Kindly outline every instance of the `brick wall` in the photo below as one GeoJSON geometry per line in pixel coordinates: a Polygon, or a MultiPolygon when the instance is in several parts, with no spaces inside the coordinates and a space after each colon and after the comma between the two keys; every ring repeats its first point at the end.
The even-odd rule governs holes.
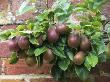
{"type": "MultiPolygon", "coordinates": [[[[5,42],[0,42],[0,82],[60,82],[62,81],[57,81],[53,80],[53,79],[50,74],[51,65],[47,64],[45,64],[41,67],[39,68],[34,67],[32,69],[31,67],[29,68],[26,64],[24,60],[25,59],[20,59],[17,64],[12,65],[11,63],[10,65],[8,59],[10,55],[10,52],[7,46],[7,43],[5,42]]],[[[20,4],[25,0],[0,0],[0,15],[2,15],[2,17],[0,17],[0,26],[1,24],[0,28],[3,30],[7,30],[6,29],[14,28],[12,29],[16,28],[17,24],[16,26],[17,23],[22,23],[23,21],[27,19],[35,17],[33,16],[35,15],[31,12],[28,12],[23,15],[19,16],[16,16],[15,11],[19,8],[20,4]]],[[[79,80],[77,77],[74,77],[70,79],[68,79],[68,82],[110,82],[110,61],[107,62],[102,64],[99,64],[96,69],[95,67],[94,70],[90,73],[93,74],[88,80],[84,81],[79,80]]],[[[110,7],[107,3],[107,7],[104,7],[104,11],[108,11],[110,8],[110,7]]],[[[41,4],[40,6],[42,6],[42,4],[45,0],[38,0],[38,3],[36,4],[41,4]]],[[[49,6],[51,6],[53,0],[48,0],[49,2],[49,6]]],[[[79,0],[70,0],[74,3],[79,2],[79,0]]],[[[44,4],[43,6],[45,6],[44,4]]]]}

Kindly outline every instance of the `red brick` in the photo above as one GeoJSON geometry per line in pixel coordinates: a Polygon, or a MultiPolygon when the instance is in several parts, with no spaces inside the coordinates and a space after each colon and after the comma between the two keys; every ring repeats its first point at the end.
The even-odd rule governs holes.
{"type": "Polygon", "coordinates": [[[75,4],[83,2],[85,0],[70,0],[71,2],[71,3],[75,4]]]}
{"type": "Polygon", "coordinates": [[[110,77],[100,76],[99,76],[95,78],[95,82],[110,82],[110,77]]]}
{"type": "Polygon", "coordinates": [[[6,79],[8,80],[4,79],[0,79],[0,82],[26,82],[23,80],[12,80],[6,79]]]}
{"type": "MultiPolygon", "coordinates": [[[[57,81],[51,78],[40,78],[38,79],[31,79],[31,82],[64,82],[66,81],[57,81]]],[[[67,81],[66,82],[91,82],[89,80],[83,81],[82,81],[77,78],[73,78],[71,79],[67,79],[67,81]]]]}
{"type": "Polygon", "coordinates": [[[5,25],[1,27],[1,30],[13,29],[15,29],[17,25],[5,25]]]}
{"type": "Polygon", "coordinates": [[[104,4],[102,9],[102,13],[107,16],[110,16],[110,10],[109,12],[110,8],[110,2],[109,2],[105,4],[104,4]]]}
{"type": "Polygon", "coordinates": [[[0,42],[0,57],[9,57],[10,56],[10,52],[8,47],[7,42],[0,42]]]}
{"type": "Polygon", "coordinates": [[[50,8],[55,0],[48,0],[48,8],[49,6],[50,8]]]}
{"type": "Polygon", "coordinates": [[[0,75],[2,72],[2,60],[0,58],[0,75]]]}
{"type": "Polygon", "coordinates": [[[31,13],[33,12],[29,12],[31,11],[25,13],[25,14],[17,16],[16,15],[16,10],[18,10],[19,9],[21,4],[22,4],[24,0],[13,0],[12,3],[12,12],[13,14],[16,18],[16,20],[25,20],[31,18],[33,18],[35,16],[31,13]]]}
{"type": "Polygon", "coordinates": [[[5,71],[4,72],[9,75],[9,74],[13,75],[24,74],[49,74],[49,73],[51,66],[52,65],[46,64],[45,64],[41,67],[37,68],[39,67],[31,67],[27,66],[24,59],[20,59],[17,63],[18,64],[9,64],[9,61],[7,60],[4,61],[5,71]]]}
{"type": "Polygon", "coordinates": [[[54,80],[53,79],[47,78],[40,78],[38,79],[31,79],[31,81],[29,82],[59,82],[54,80]]]}
{"type": "Polygon", "coordinates": [[[8,0],[1,0],[0,3],[0,11],[7,11],[8,9],[8,0]]]}

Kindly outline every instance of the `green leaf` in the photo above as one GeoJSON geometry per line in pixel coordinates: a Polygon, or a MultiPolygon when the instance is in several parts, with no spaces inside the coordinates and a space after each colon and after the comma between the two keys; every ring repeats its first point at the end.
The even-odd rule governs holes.
{"type": "Polygon", "coordinates": [[[91,66],[87,60],[85,60],[84,64],[86,68],[90,71],[92,67],[91,66]]]}
{"type": "Polygon", "coordinates": [[[101,40],[98,44],[98,55],[104,53],[106,50],[106,46],[104,42],[104,40],[101,40]]]}
{"type": "Polygon", "coordinates": [[[18,25],[16,29],[19,31],[23,31],[25,29],[25,25],[19,25],[19,27],[18,25]]]}
{"type": "Polygon", "coordinates": [[[37,44],[38,45],[39,44],[36,38],[37,37],[31,36],[29,39],[30,43],[33,44],[37,44]]]}
{"type": "Polygon", "coordinates": [[[27,0],[25,1],[34,3],[38,0],[27,0]]]}
{"type": "Polygon", "coordinates": [[[61,69],[65,71],[67,70],[70,63],[70,60],[68,59],[60,59],[62,60],[58,61],[58,64],[61,69]]]}
{"type": "Polygon", "coordinates": [[[107,53],[103,53],[99,55],[98,54],[99,62],[105,62],[108,61],[106,60],[110,58],[107,57],[107,53]]]}
{"type": "Polygon", "coordinates": [[[86,62],[89,62],[87,63],[93,67],[95,67],[98,62],[98,57],[92,54],[91,54],[87,56],[86,57],[86,62]]]}
{"type": "Polygon", "coordinates": [[[45,12],[41,14],[36,17],[38,21],[43,21],[43,20],[48,18],[48,16],[49,12],[47,11],[45,11],[45,12]]]}
{"type": "Polygon", "coordinates": [[[18,59],[17,54],[16,56],[16,52],[13,52],[10,58],[9,62],[10,64],[14,64],[17,63],[18,59]]]}
{"type": "Polygon", "coordinates": [[[73,50],[70,50],[69,47],[67,47],[66,52],[67,55],[71,61],[73,61],[74,55],[76,53],[72,53],[76,51],[73,50]]]}
{"type": "Polygon", "coordinates": [[[54,79],[57,80],[61,79],[63,71],[56,65],[54,65],[51,70],[51,73],[54,79]]]}
{"type": "Polygon", "coordinates": [[[18,32],[22,35],[28,35],[33,33],[33,31],[27,30],[22,30],[24,31],[20,31],[18,32]]]}
{"type": "Polygon", "coordinates": [[[91,36],[91,39],[95,40],[101,37],[101,33],[100,32],[96,32],[95,34],[91,36]]]}
{"type": "Polygon", "coordinates": [[[78,77],[82,80],[86,80],[89,76],[89,72],[85,67],[75,66],[75,71],[78,77]]]}
{"type": "Polygon", "coordinates": [[[27,55],[31,56],[35,55],[34,54],[35,49],[33,48],[29,48],[27,52],[27,55]]]}
{"type": "Polygon", "coordinates": [[[51,48],[53,53],[57,56],[62,58],[66,58],[65,53],[64,55],[64,50],[60,49],[62,48],[58,46],[56,47],[52,46],[51,48]]]}
{"type": "Polygon", "coordinates": [[[12,32],[16,31],[12,29],[8,29],[10,30],[5,30],[0,32],[0,39],[1,41],[6,40],[8,39],[12,32]]]}
{"type": "Polygon", "coordinates": [[[34,23],[28,23],[27,25],[27,29],[32,30],[34,26],[34,23]]]}
{"type": "Polygon", "coordinates": [[[38,56],[45,52],[47,49],[46,47],[42,47],[35,49],[34,53],[36,55],[34,56],[38,56]]]}
{"type": "Polygon", "coordinates": [[[28,1],[24,1],[21,5],[19,9],[19,10],[16,11],[16,15],[21,15],[31,10],[35,9],[36,8],[32,6],[28,6],[29,1],[28,3],[28,1]]]}
{"type": "Polygon", "coordinates": [[[73,61],[73,58],[74,54],[72,52],[68,51],[67,54],[69,58],[69,59],[73,61]]]}

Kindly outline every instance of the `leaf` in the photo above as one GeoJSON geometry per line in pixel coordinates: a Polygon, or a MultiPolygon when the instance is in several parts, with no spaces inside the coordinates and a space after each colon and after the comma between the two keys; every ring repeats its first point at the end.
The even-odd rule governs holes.
{"type": "Polygon", "coordinates": [[[8,39],[12,32],[16,31],[12,29],[8,29],[10,30],[5,30],[0,32],[0,39],[1,41],[6,40],[8,39]]]}
{"type": "Polygon", "coordinates": [[[36,38],[37,37],[31,36],[29,39],[30,43],[33,44],[37,44],[38,45],[39,44],[36,38]]]}
{"type": "Polygon", "coordinates": [[[19,15],[25,14],[24,13],[34,9],[36,7],[31,6],[28,6],[29,1],[28,3],[28,1],[24,1],[21,5],[19,9],[19,10],[16,11],[16,15],[18,16],[19,15]]]}
{"type": "Polygon", "coordinates": [[[73,50],[70,50],[69,47],[67,47],[66,52],[67,55],[71,61],[73,61],[74,55],[76,53],[72,53],[76,51],[73,50]]]}
{"type": "Polygon", "coordinates": [[[93,67],[95,67],[98,62],[98,57],[92,54],[91,54],[87,56],[86,57],[86,62],[89,62],[87,63],[93,67]]]}
{"type": "Polygon", "coordinates": [[[34,3],[38,0],[26,0],[26,1],[30,2],[34,3]]]}
{"type": "Polygon", "coordinates": [[[23,31],[25,29],[25,25],[19,25],[19,27],[18,25],[16,29],[19,31],[23,31]]]}
{"type": "Polygon", "coordinates": [[[64,55],[64,50],[63,50],[58,46],[56,47],[52,46],[51,48],[53,53],[57,56],[62,58],[66,58],[65,53],[64,55]]]}
{"type": "Polygon", "coordinates": [[[43,20],[48,18],[48,16],[49,12],[47,11],[45,11],[45,12],[41,14],[36,17],[38,21],[43,21],[43,20]]]}
{"type": "Polygon", "coordinates": [[[62,60],[58,61],[58,64],[60,68],[64,71],[66,71],[67,70],[70,63],[70,60],[68,59],[60,59],[62,60]]]}
{"type": "Polygon", "coordinates": [[[16,56],[16,52],[13,52],[10,58],[9,62],[10,64],[14,64],[17,63],[18,59],[17,54],[16,56]]]}
{"type": "Polygon", "coordinates": [[[51,70],[51,73],[53,77],[55,80],[59,80],[61,78],[62,74],[63,71],[56,65],[54,65],[51,70]]]}
{"type": "Polygon", "coordinates": [[[106,62],[108,58],[109,60],[109,57],[107,57],[107,53],[103,53],[99,55],[98,54],[99,62],[106,62]]]}
{"type": "Polygon", "coordinates": [[[42,47],[35,49],[34,53],[36,55],[34,56],[38,56],[45,52],[47,49],[46,47],[42,47]]]}
{"type": "Polygon", "coordinates": [[[33,29],[34,25],[34,23],[28,23],[27,26],[28,29],[31,30],[33,29]]]}
{"type": "Polygon", "coordinates": [[[77,67],[79,66],[75,66],[75,71],[78,77],[82,80],[86,80],[89,76],[89,71],[84,67],[79,67],[81,66],[77,67]]]}
{"type": "Polygon", "coordinates": [[[27,55],[31,56],[35,55],[34,54],[35,49],[33,48],[29,48],[27,52],[27,55]]]}
{"type": "Polygon", "coordinates": [[[103,40],[101,40],[98,44],[98,55],[104,53],[106,50],[106,46],[103,40]]]}
{"type": "Polygon", "coordinates": [[[91,66],[88,62],[89,61],[85,60],[84,64],[86,68],[90,71],[92,67],[91,66]]]}
{"type": "Polygon", "coordinates": [[[33,33],[33,31],[27,30],[22,30],[24,31],[19,31],[20,34],[24,35],[28,35],[33,33]]]}
{"type": "Polygon", "coordinates": [[[72,52],[68,51],[67,54],[69,58],[69,59],[73,61],[73,58],[74,54],[72,52]]]}

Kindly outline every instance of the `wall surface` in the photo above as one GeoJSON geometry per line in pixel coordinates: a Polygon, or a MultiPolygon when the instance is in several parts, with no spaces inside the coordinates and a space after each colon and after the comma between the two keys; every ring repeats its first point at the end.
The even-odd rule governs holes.
{"type": "MultiPolygon", "coordinates": [[[[5,42],[0,42],[0,75],[0,82],[60,82],[62,81],[57,81],[53,80],[53,79],[50,74],[51,65],[47,64],[45,64],[40,68],[32,67],[29,68],[26,64],[24,59],[20,59],[17,64],[11,65],[13,64],[9,64],[8,58],[10,57],[10,52],[7,46],[7,43],[5,42]]],[[[20,6],[20,4],[25,0],[0,0],[0,27],[3,31],[4,30],[12,28],[15,29],[17,25],[18,24],[23,23],[23,21],[30,18],[34,18],[34,14],[32,12],[28,12],[20,16],[16,16],[16,11],[20,6]]],[[[76,77],[69,79],[68,82],[110,82],[110,61],[107,62],[102,64],[99,64],[97,68],[93,68],[95,69],[91,72],[92,76],[89,80],[85,81],[81,81],[76,77]]],[[[110,3],[109,3],[104,7],[103,11],[106,13],[104,14],[110,14],[110,12],[108,13],[108,12],[110,9],[110,3]]],[[[44,2],[46,0],[37,0],[39,1],[35,4],[42,7],[44,7],[46,6],[44,2]]],[[[52,2],[52,0],[48,0],[49,6],[51,6],[52,2]]],[[[74,3],[78,2],[80,0],[70,0],[74,3]]]]}

